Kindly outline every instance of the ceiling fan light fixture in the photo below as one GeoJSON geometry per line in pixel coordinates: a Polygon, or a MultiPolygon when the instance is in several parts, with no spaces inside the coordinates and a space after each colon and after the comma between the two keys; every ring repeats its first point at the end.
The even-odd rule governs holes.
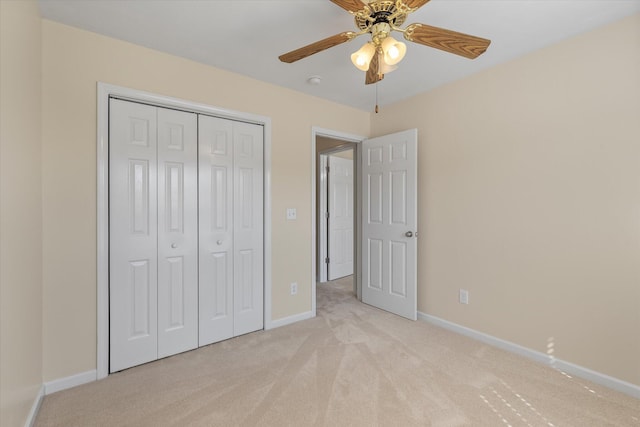
{"type": "Polygon", "coordinates": [[[355,67],[365,72],[365,85],[373,84],[382,80],[385,74],[394,70],[406,55],[406,45],[390,36],[393,31],[401,32],[405,40],[465,57],[470,59],[474,59],[485,52],[490,44],[490,40],[420,23],[414,23],[402,28],[407,16],[426,4],[430,0],[330,0],[355,17],[355,22],[358,32],[346,31],[315,42],[279,56],[281,62],[291,63],[347,42],[361,35],[369,34],[372,39],[351,55],[351,60],[355,67]]]}
{"type": "Polygon", "coordinates": [[[374,54],[376,49],[373,43],[367,42],[357,51],[351,55],[351,60],[355,67],[362,71],[366,71],[369,69],[369,65],[374,54]]]}
{"type": "Polygon", "coordinates": [[[406,43],[399,42],[392,37],[388,35],[384,40],[381,45],[384,53],[384,62],[389,65],[394,65],[399,63],[404,57],[406,53],[406,43]]]}

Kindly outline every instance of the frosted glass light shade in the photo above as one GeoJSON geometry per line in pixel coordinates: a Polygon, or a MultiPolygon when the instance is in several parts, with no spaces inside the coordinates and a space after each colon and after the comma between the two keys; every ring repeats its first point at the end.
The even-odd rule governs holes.
{"type": "Polygon", "coordinates": [[[379,73],[382,74],[387,74],[397,69],[399,67],[396,65],[389,65],[384,62],[384,61],[380,64],[379,73]]]}
{"type": "Polygon", "coordinates": [[[406,53],[406,46],[404,43],[396,41],[393,37],[388,36],[384,40],[381,45],[383,50],[384,56],[384,62],[389,65],[394,65],[400,62],[404,57],[406,53]]]}
{"type": "Polygon", "coordinates": [[[357,68],[362,71],[368,71],[371,60],[375,52],[375,47],[372,42],[367,42],[356,52],[351,55],[351,59],[353,64],[357,68]]]}

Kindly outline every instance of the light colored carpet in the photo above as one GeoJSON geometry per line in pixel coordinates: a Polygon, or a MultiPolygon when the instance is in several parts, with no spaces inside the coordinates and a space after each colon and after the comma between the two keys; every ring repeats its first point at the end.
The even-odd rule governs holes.
{"type": "Polygon", "coordinates": [[[357,302],[353,294],[351,280],[347,279],[318,285],[317,318],[273,330],[257,332],[114,374],[103,380],[46,396],[36,421],[36,426],[332,426],[577,426],[640,426],[640,400],[564,374],[553,369],[422,322],[412,322],[357,302]]]}

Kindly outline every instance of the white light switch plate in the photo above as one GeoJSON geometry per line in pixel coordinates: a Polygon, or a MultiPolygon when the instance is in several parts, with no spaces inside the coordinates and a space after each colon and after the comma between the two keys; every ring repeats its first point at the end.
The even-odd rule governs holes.
{"type": "Polygon", "coordinates": [[[287,208],[286,214],[287,220],[296,220],[297,218],[297,210],[294,208],[287,208]]]}

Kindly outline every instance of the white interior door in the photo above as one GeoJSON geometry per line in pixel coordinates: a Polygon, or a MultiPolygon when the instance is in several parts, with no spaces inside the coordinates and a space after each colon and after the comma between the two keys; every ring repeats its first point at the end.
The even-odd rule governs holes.
{"type": "Polygon", "coordinates": [[[201,346],[263,328],[263,130],[262,126],[243,123],[201,115],[199,121],[200,207],[199,223],[200,243],[199,285],[200,291],[199,311],[200,323],[199,339],[201,346]]]}
{"type": "Polygon", "coordinates": [[[329,156],[328,200],[329,208],[328,228],[329,232],[328,271],[328,279],[332,280],[353,274],[353,263],[354,213],[353,188],[354,184],[353,169],[353,160],[334,156],[329,156]]]}
{"type": "Polygon", "coordinates": [[[126,101],[111,99],[109,106],[109,305],[110,372],[117,371],[228,338],[263,328],[264,274],[264,189],[263,180],[264,144],[262,126],[226,120],[126,101]]]}
{"type": "Polygon", "coordinates": [[[252,332],[263,328],[263,295],[264,291],[263,252],[263,126],[238,122],[233,122],[234,162],[234,233],[233,238],[234,254],[234,336],[252,332]]]}
{"type": "Polygon", "coordinates": [[[197,181],[196,115],[119,100],[110,100],[110,166],[109,180],[110,198],[110,370],[113,372],[197,347],[197,181]]]}
{"type": "Polygon", "coordinates": [[[417,317],[416,292],[417,268],[417,129],[407,131],[363,141],[362,170],[362,275],[362,301],[368,304],[413,320],[417,317]]]}
{"type": "Polygon", "coordinates": [[[110,100],[109,187],[110,194],[109,215],[110,239],[110,371],[113,372],[157,359],[157,190],[157,116],[155,107],[116,100],[110,100]]]}
{"type": "Polygon", "coordinates": [[[199,196],[199,287],[200,291],[199,308],[199,342],[201,346],[233,337],[233,224],[234,220],[233,205],[233,130],[231,121],[207,116],[199,116],[199,175],[200,179],[199,196]]]}

